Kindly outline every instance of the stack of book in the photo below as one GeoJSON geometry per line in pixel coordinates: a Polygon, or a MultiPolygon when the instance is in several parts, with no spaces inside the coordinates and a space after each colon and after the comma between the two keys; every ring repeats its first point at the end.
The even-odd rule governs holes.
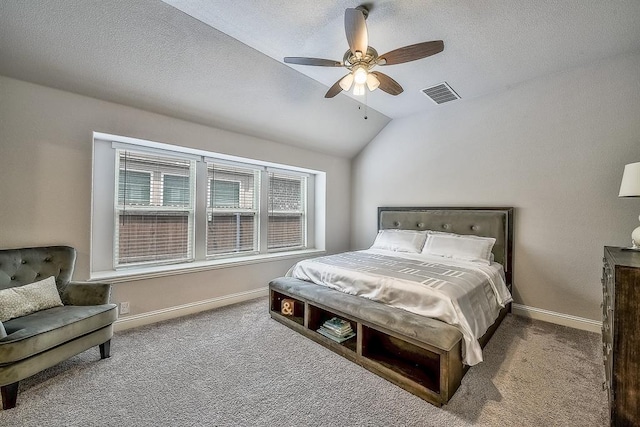
{"type": "Polygon", "coordinates": [[[353,332],[350,322],[343,319],[337,317],[333,317],[333,318],[327,321],[316,331],[326,337],[331,339],[336,342],[341,343],[355,336],[354,330],[353,332]]]}

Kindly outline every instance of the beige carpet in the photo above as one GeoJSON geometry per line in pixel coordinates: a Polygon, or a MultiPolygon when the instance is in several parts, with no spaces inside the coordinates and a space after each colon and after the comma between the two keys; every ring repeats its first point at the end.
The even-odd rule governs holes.
{"type": "Polygon", "coordinates": [[[100,361],[97,348],[90,350],[21,383],[17,408],[0,412],[0,426],[414,426],[607,426],[606,397],[601,387],[603,374],[599,335],[509,315],[485,350],[485,362],[470,369],[450,403],[442,408],[437,408],[316,344],[269,318],[266,298],[116,334],[112,346],[112,358],[100,361]]]}

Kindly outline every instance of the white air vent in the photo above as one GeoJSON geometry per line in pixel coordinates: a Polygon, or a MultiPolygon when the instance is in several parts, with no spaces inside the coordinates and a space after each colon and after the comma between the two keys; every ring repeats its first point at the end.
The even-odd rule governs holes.
{"type": "Polygon", "coordinates": [[[423,93],[433,101],[437,104],[441,104],[447,102],[458,99],[461,97],[445,82],[421,90],[422,94],[423,93]]]}

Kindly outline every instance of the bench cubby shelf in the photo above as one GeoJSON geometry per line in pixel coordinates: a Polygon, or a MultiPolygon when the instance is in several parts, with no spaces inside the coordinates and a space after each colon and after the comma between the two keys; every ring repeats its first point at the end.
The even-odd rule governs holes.
{"type": "MultiPolygon", "coordinates": [[[[341,302],[345,299],[358,298],[325,288],[317,291],[321,294],[320,298],[307,297],[304,292],[297,292],[286,286],[278,286],[277,279],[270,284],[270,314],[272,318],[333,351],[429,402],[435,405],[440,406],[448,401],[460,384],[464,371],[461,361],[461,338],[456,338],[451,348],[443,349],[398,332],[393,327],[393,317],[388,324],[380,324],[361,318],[356,314],[338,309],[341,303],[332,304],[333,300],[341,302]],[[350,322],[356,336],[342,343],[338,343],[316,332],[323,322],[333,317],[339,317],[350,322]],[[281,304],[284,298],[295,300],[295,307],[293,315],[282,315],[281,304]]],[[[391,311],[392,315],[398,310],[366,299],[364,305],[375,304],[391,311]]],[[[401,310],[403,318],[416,316],[401,310]]],[[[442,323],[427,318],[429,322],[442,323]]],[[[296,279],[286,278],[290,282],[296,279]]],[[[303,284],[306,290],[309,285],[303,284]]]]}

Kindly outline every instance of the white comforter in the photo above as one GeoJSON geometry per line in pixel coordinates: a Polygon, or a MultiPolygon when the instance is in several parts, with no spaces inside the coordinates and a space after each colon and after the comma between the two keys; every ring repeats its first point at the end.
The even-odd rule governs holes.
{"type": "Polygon", "coordinates": [[[478,340],[497,319],[500,309],[512,300],[505,283],[503,267],[496,262],[489,265],[454,260],[446,258],[373,249],[351,252],[305,260],[296,263],[286,275],[380,302],[428,317],[438,319],[458,328],[464,336],[463,361],[470,366],[482,361],[482,352],[478,340]]]}

